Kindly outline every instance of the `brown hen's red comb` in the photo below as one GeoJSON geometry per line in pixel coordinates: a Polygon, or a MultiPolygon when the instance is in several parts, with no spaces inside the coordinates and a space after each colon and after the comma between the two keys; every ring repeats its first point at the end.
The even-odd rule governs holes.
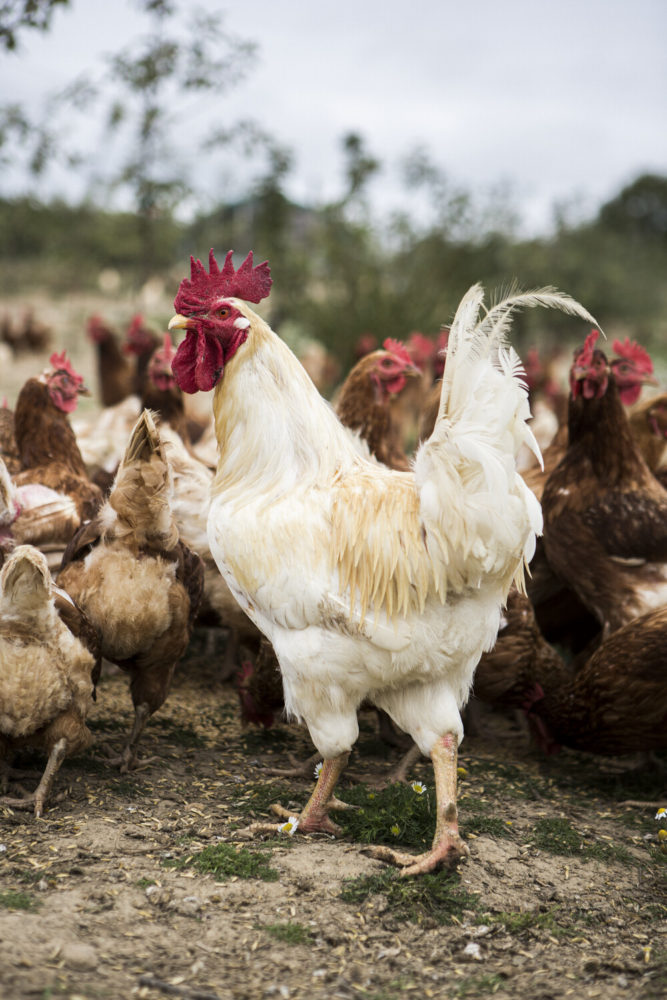
{"type": "Polygon", "coordinates": [[[409,352],[405,345],[401,342],[391,338],[387,338],[383,343],[384,349],[402,361],[406,365],[413,365],[413,362],[409,352]]]}
{"type": "Polygon", "coordinates": [[[629,337],[626,336],[624,343],[617,339],[613,343],[613,350],[619,357],[633,362],[638,370],[644,373],[652,374],[654,369],[652,360],[648,352],[635,341],[630,341],[629,337]]]}
{"type": "Polygon", "coordinates": [[[200,309],[213,298],[221,296],[233,296],[255,303],[259,302],[269,294],[272,282],[269,265],[267,261],[253,268],[253,254],[251,250],[237,271],[232,263],[233,251],[227,253],[222,271],[218,265],[212,248],[209,253],[209,272],[200,261],[191,256],[191,277],[182,281],[173,305],[178,313],[187,315],[200,309]]]}
{"type": "Polygon", "coordinates": [[[587,337],[582,348],[575,352],[575,359],[579,365],[586,365],[592,362],[595,345],[599,337],[599,332],[597,329],[593,329],[587,337]]]}
{"type": "Polygon", "coordinates": [[[49,361],[55,373],[60,371],[68,373],[77,385],[83,384],[84,378],[75,371],[66,355],[66,350],[59,354],[55,352],[50,356],[49,361]]]}

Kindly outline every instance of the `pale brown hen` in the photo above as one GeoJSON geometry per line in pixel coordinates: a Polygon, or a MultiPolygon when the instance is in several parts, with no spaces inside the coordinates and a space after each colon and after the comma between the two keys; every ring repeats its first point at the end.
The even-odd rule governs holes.
{"type": "Polygon", "coordinates": [[[85,721],[92,702],[95,680],[99,670],[99,644],[95,633],[69,597],[54,587],[45,557],[34,546],[18,546],[9,556],[0,574],[0,780],[5,794],[11,774],[9,756],[16,750],[26,747],[42,749],[48,753],[47,766],[35,792],[22,798],[0,797],[0,804],[16,808],[34,807],[35,816],[41,816],[56,774],[66,756],[86,750],[92,739],[85,721]]]}
{"type": "Polygon", "coordinates": [[[203,574],[201,560],[180,541],[172,506],[172,474],[151,414],[144,410],[134,429],[108,500],[93,521],[78,531],[66,552],[57,582],[71,594],[100,633],[103,656],[130,673],[135,722],[124,750],[116,761],[124,772],[137,765],[137,746],[148,718],[164,703],[170,688],[175,667],[187,647],[202,590],[203,574]]]}

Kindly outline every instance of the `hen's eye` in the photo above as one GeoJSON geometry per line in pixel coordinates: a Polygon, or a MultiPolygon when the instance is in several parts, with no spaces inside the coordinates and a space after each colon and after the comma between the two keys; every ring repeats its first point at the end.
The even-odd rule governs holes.
{"type": "Polygon", "coordinates": [[[230,314],[230,309],[227,307],[221,307],[218,311],[219,318],[224,319],[228,318],[230,314]]]}

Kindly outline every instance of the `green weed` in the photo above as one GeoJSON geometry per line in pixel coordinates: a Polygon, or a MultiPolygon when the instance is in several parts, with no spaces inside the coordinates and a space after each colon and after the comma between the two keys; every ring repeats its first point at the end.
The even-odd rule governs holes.
{"type": "Polygon", "coordinates": [[[358,906],[376,894],[384,896],[396,920],[420,924],[426,918],[434,919],[438,924],[450,923],[453,917],[460,918],[465,910],[476,910],[479,905],[478,898],[460,889],[458,875],[445,872],[425,874],[416,879],[403,879],[391,868],[379,874],[344,880],[340,896],[343,901],[358,906]]]}
{"type": "Polygon", "coordinates": [[[488,974],[484,975],[467,977],[456,986],[454,993],[454,997],[476,997],[487,994],[495,994],[500,987],[504,982],[503,976],[495,974],[488,974]]]}
{"type": "Polygon", "coordinates": [[[11,891],[0,892],[0,907],[13,910],[34,910],[40,903],[27,893],[11,891]]]}
{"type": "Polygon", "coordinates": [[[632,858],[628,851],[621,845],[611,843],[593,842],[588,841],[572,827],[568,820],[563,818],[540,818],[536,822],[531,842],[537,849],[560,855],[569,856],[577,855],[584,858],[606,861],[615,861],[627,864],[632,863],[632,858]]]}
{"type": "Polygon", "coordinates": [[[155,880],[145,877],[136,881],[136,885],[139,889],[144,890],[149,887],[157,884],[155,880]]]}
{"type": "Polygon", "coordinates": [[[277,881],[279,876],[278,871],[269,865],[270,854],[236,847],[228,842],[205,848],[180,859],[165,859],[163,863],[167,867],[181,869],[193,868],[203,874],[210,874],[219,880],[226,880],[235,877],[243,879],[258,879],[264,881],[277,881]]]}
{"type": "Polygon", "coordinates": [[[313,936],[311,930],[299,923],[290,921],[286,923],[280,923],[261,925],[259,927],[277,940],[291,945],[306,944],[310,942],[313,936]]]}
{"type": "Polygon", "coordinates": [[[360,785],[344,790],[339,796],[358,809],[337,813],[336,818],[345,832],[352,840],[362,843],[401,845],[421,850],[431,845],[435,822],[435,795],[431,788],[421,794],[417,794],[410,785],[394,784],[376,792],[366,786],[360,785]]]}

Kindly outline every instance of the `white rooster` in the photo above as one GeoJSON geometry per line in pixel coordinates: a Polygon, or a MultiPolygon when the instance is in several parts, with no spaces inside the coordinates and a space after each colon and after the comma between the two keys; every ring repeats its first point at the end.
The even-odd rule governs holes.
{"type": "Polygon", "coordinates": [[[292,352],[247,304],[268,296],[271,282],[267,263],[253,268],[251,253],[236,271],[229,252],[221,270],[211,250],[208,269],[191,257],[191,278],[181,282],[170,327],[187,331],[172,368],[184,392],[215,390],[212,403],[219,451],[208,522],[209,545],[218,567],[240,605],[272,643],[281,666],[287,714],[305,723],[324,762],[313,793],[298,819],[300,831],[339,831],[327,813],[338,804],[332,793],[358,735],[357,710],[365,699],[387,712],[433,762],[437,803],[436,830],[431,850],[416,857],[379,847],[374,854],[415,875],[455,861],[468,852],[458,833],[456,798],[457,750],[463,734],[460,711],[467,699],[477,661],[495,642],[501,610],[513,581],[522,586],[524,562],[530,560],[541,525],[540,505],[514,468],[522,442],[539,451],[526,422],[530,415],[518,355],[504,344],[513,311],[522,306],[552,306],[595,322],[583,307],[553,288],[512,295],[482,315],[484,290],[477,284],[464,296],[451,328],[439,414],[433,434],[418,451],[412,472],[396,472],[363,458],[292,352]]]}

